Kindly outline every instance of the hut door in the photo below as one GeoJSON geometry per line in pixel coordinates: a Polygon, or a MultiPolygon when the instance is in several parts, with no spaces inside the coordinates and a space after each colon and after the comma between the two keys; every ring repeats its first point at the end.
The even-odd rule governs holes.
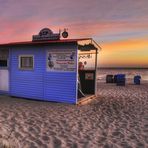
{"type": "Polygon", "coordinates": [[[8,65],[9,51],[10,50],[5,49],[4,50],[0,50],[0,91],[9,91],[9,76],[8,65]]]}
{"type": "Polygon", "coordinates": [[[79,74],[81,86],[82,92],[85,94],[95,94],[95,75],[96,71],[94,70],[79,70],[79,74]]]}

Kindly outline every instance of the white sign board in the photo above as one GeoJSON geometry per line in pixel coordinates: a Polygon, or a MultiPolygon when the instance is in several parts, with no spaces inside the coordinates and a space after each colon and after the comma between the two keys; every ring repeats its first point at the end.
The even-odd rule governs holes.
{"type": "Polygon", "coordinates": [[[50,71],[76,71],[76,52],[74,51],[60,51],[62,52],[58,51],[52,51],[50,52],[51,51],[47,52],[47,70],[50,71]]]}

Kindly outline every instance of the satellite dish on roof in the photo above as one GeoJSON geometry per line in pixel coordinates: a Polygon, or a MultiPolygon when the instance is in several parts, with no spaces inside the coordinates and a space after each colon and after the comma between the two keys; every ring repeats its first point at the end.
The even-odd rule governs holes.
{"type": "Polygon", "coordinates": [[[69,37],[68,36],[67,28],[66,30],[65,28],[62,34],[62,37],[65,38],[69,37]]]}

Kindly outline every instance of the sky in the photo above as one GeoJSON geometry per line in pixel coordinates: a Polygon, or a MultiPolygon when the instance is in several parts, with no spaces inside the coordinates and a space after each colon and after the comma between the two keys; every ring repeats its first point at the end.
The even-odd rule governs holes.
{"type": "Polygon", "coordinates": [[[59,29],[68,28],[69,38],[76,38],[91,37],[103,48],[99,53],[98,59],[98,63],[99,67],[148,67],[148,0],[0,0],[0,44],[5,43],[19,41],[25,41],[32,40],[32,35],[38,34],[41,29],[46,27],[49,28],[55,32],[59,32],[59,29]]]}

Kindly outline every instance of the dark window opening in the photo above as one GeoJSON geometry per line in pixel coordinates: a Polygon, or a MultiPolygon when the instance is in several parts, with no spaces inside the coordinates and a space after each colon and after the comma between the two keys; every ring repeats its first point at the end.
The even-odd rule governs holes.
{"type": "Polygon", "coordinates": [[[8,66],[9,50],[5,49],[1,49],[0,52],[0,68],[7,68],[8,66]]]}
{"type": "Polygon", "coordinates": [[[7,60],[0,60],[0,67],[7,67],[7,60]]]}

